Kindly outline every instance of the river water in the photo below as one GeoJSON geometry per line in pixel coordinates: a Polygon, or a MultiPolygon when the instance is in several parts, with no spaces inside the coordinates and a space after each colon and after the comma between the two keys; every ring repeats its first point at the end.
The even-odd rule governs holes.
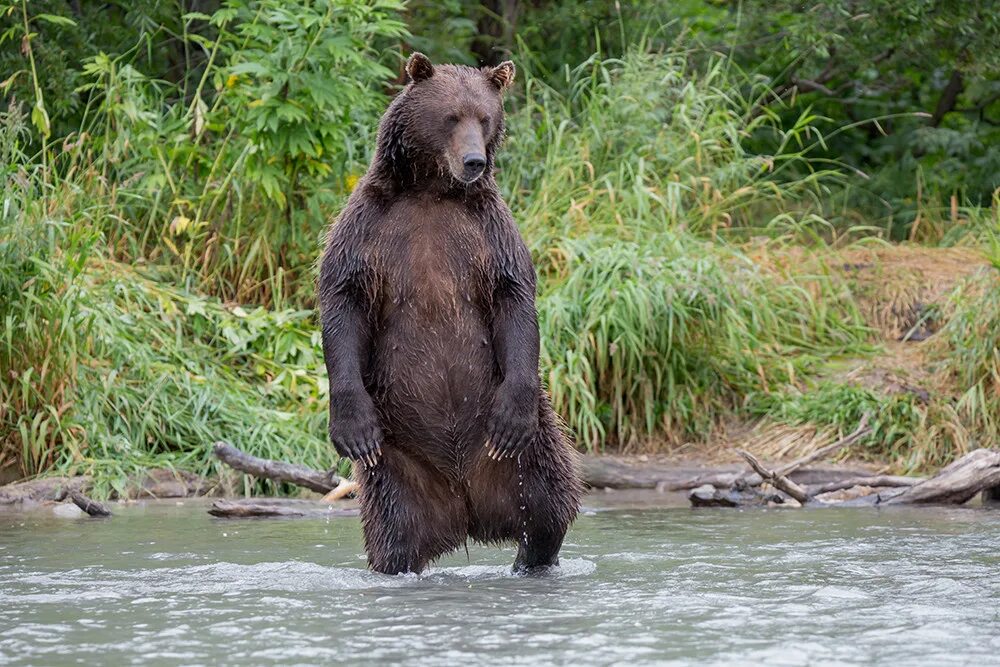
{"type": "Polygon", "coordinates": [[[357,518],[224,520],[211,518],[199,502],[115,507],[112,520],[59,518],[48,511],[0,515],[0,664],[232,664],[403,663],[426,665],[603,664],[885,664],[997,664],[1000,654],[1000,512],[980,509],[699,510],[619,505],[594,495],[567,538],[559,570],[543,577],[517,577],[509,573],[514,551],[479,547],[445,558],[425,575],[388,577],[366,571],[357,518]]]}

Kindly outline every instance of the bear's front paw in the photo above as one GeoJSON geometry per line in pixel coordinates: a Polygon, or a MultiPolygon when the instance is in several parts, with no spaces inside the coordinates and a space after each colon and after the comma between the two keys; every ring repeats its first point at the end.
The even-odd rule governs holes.
{"type": "Polygon", "coordinates": [[[530,387],[512,388],[505,384],[500,387],[495,397],[492,411],[487,426],[488,438],[486,446],[490,457],[496,460],[507,458],[515,458],[528,447],[538,428],[538,414],[537,389],[530,387]]]}
{"type": "Polygon", "coordinates": [[[366,393],[362,395],[355,394],[331,396],[329,434],[335,449],[339,455],[362,463],[363,466],[371,467],[376,465],[382,453],[383,434],[379,426],[376,411],[370,398],[366,393]]]}

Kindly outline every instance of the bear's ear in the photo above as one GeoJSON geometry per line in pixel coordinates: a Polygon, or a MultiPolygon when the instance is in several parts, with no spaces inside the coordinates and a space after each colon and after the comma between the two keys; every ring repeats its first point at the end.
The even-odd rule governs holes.
{"type": "Polygon", "coordinates": [[[430,60],[423,54],[415,51],[409,58],[406,65],[406,71],[412,82],[416,83],[430,78],[434,73],[434,68],[430,60]]]}
{"type": "Polygon", "coordinates": [[[501,63],[495,67],[488,69],[486,73],[490,81],[502,91],[509,87],[514,81],[516,72],[514,63],[508,60],[501,63]]]}

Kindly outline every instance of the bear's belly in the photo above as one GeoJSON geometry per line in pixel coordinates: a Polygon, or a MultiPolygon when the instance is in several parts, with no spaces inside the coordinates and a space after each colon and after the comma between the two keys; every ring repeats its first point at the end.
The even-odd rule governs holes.
{"type": "Polygon", "coordinates": [[[378,253],[372,259],[379,277],[376,324],[373,333],[370,387],[392,445],[411,449],[422,457],[449,470],[460,469],[468,449],[481,446],[485,440],[485,423],[499,375],[488,324],[488,314],[493,275],[481,222],[459,202],[416,196],[402,201],[389,213],[377,240],[378,253]]]}
{"type": "Polygon", "coordinates": [[[430,320],[418,312],[418,307],[401,304],[401,308],[387,318],[374,339],[372,367],[378,370],[372,394],[393,445],[417,451],[422,457],[446,467],[456,467],[471,448],[482,446],[485,440],[485,424],[493,394],[498,384],[498,375],[489,330],[480,313],[470,304],[457,310],[455,317],[430,320]]]}

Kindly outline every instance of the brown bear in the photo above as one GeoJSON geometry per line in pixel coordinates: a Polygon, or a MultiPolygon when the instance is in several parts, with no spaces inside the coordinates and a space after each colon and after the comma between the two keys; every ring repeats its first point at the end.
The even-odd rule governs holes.
{"type": "Polygon", "coordinates": [[[515,69],[511,62],[481,69],[452,65],[435,66],[422,54],[414,53],[405,67],[410,81],[389,106],[379,125],[375,157],[328,233],[319,278],[323,349],[329,377],[330,438],[338,453],[353,460],[360,489],[361,518],[370,567],[384,573],[420,572],[432,561],[472,539],[484,543],[519,542],[515,571],[526,571],[556,564],[565,532],[576,516],[581,488],[575,468],[575,454],[539,382],[539,337],[535,302],[536,280],[530,254],[494,180],[494,159],[505,134],[502,93],[513,81],[515,69]]]}

